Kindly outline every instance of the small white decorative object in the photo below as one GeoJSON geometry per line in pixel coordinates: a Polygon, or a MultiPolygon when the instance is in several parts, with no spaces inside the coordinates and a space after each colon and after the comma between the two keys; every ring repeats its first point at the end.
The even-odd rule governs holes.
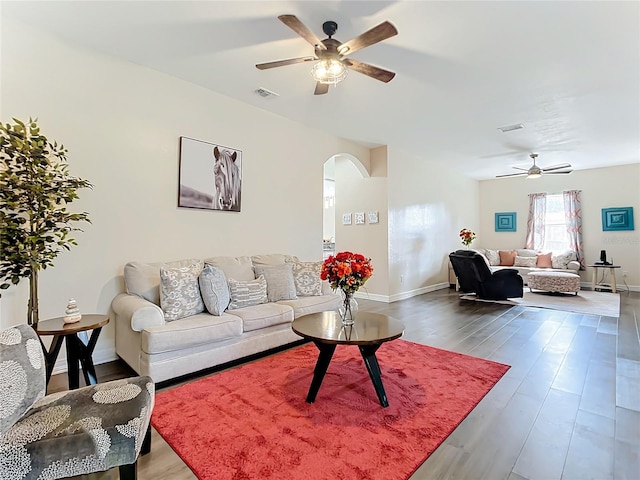
{"type": "Polygon", "coordinates": [[[79,310],[75,298],[69,299],[67,307],[65,311],[65,315],[63,318],[64,323],[74,323],[80,321],[82,317],[79,310]]]}
{"type": "Polygon", "coordinates": [[[342,221],[343,225],[351,225],[352,223],[352,217],[351,213],[343,213],[342,217],[342,221]]]}
{"type": "Polygon", "coordinates": [[[375,224],[379,222],[378,212],[376,211],[372,212],[368,212],[368,222],[371,224],[375,224]]]}
{"type": "Polygon", "coordinates": [[[357,212],[354,214],[355,218],[355,224],[357,225],[361,225],[365,224],[365,213],[363,212],[357,212]]]}

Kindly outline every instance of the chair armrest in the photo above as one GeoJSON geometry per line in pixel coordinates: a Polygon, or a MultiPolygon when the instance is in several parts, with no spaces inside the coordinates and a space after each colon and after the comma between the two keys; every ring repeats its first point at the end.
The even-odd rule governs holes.
{"type": "Polygon", "coordinates": [[[519,275],[519,273],[517,269],[507,268],[503,268],[493,272],[492,276],[496,277],[505,276],[510,276],[519,275]]]}
{"type": "Polygon", "coordinates": [[[580,263],[577,261],[570,261],[567,265],[567,269],[570,270],[572,270],[579,271],[580,267],[580,263]]]}
{"type": "Polygon", "coordinates": [[[164,313],[159,306],[140,297],[132,294],[121,293],[113,299],[111,306],[116,316],[116,321],[125,321],[129,323],[132,330],[139,332],[148,327],[165,325],[164,313]]]}

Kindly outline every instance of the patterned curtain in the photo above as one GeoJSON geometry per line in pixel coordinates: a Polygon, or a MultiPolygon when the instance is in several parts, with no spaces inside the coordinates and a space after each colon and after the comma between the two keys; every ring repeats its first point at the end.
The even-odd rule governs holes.
{"type": "Polygon", "coordinates": [[[575,251],[577,255],[577,259],[580,264],[580,270],[585,270],[582,234],[582,212],[580,195],[581,191],[577,190],[563,192],[564,205],[566,226],[569,239],[569,248],[575,251]]]}
{"type": "Polygon", "coordinates": [[[527,233],[525,247],[527,249],[540,250],[543,245],[545,233],[546,193],[536,193],[534,194],[529,194],[529,210],[527,224],[527,233]]]}

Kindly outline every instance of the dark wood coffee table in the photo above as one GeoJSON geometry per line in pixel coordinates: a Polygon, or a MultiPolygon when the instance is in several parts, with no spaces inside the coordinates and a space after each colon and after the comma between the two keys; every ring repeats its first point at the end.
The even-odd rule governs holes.
{"type": "Polygon", "coordinates": [[[309,404],[314,402],[337,345],[356,345],[359,349],[373,384],[380,403],[384,407],[388,407],[388,402],[382,381],[380,368],[375,353],[382,344],[401,337],[404,331],[404,326],[402,322],[389,316],[373,313],[359,311],[353,326],[343,326],[337,312],[323,312],[301,316],[293,321],[292,326],[293,331],[304,338],[313,341],[319,350],[319,356],[314,370],[314,374],[306,400],[309,404]]]}

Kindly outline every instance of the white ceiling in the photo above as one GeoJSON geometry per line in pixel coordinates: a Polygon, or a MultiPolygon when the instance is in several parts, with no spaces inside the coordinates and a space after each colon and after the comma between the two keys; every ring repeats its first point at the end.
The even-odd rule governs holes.
{"type": "Polygon", "coordinates": [[[370,146],[389,145],[440,163],[478,180],[516,171],[511,166],[529,167],[529,153],[538,152],[541,167],[567,162],[580,169],[640,162],[640,2],[527,1],[437,1],[251,1],[57,1],[39,2],[2,0],[2,13],[49,31],[72,42],[167,73],[291,119],[370,146]],[[335,38],[344,42],[388,19],[399,30],[399,35],[355,53],[354,58],[398,73],[388,85],[355,72],[326,95],[314,96],[309,63],[259,71],[254,64],[313,54],[313,48],[276,18],[281,14],[294,14],[322,40],[322,23],[328,19],[339,23],[335,38]],[[253,92],[260,86],[278,93],[280,97],[264,99],[253,92]],[[497,127],[523,122],[525,129],[508,133],[498,132],[497,127]]]}

